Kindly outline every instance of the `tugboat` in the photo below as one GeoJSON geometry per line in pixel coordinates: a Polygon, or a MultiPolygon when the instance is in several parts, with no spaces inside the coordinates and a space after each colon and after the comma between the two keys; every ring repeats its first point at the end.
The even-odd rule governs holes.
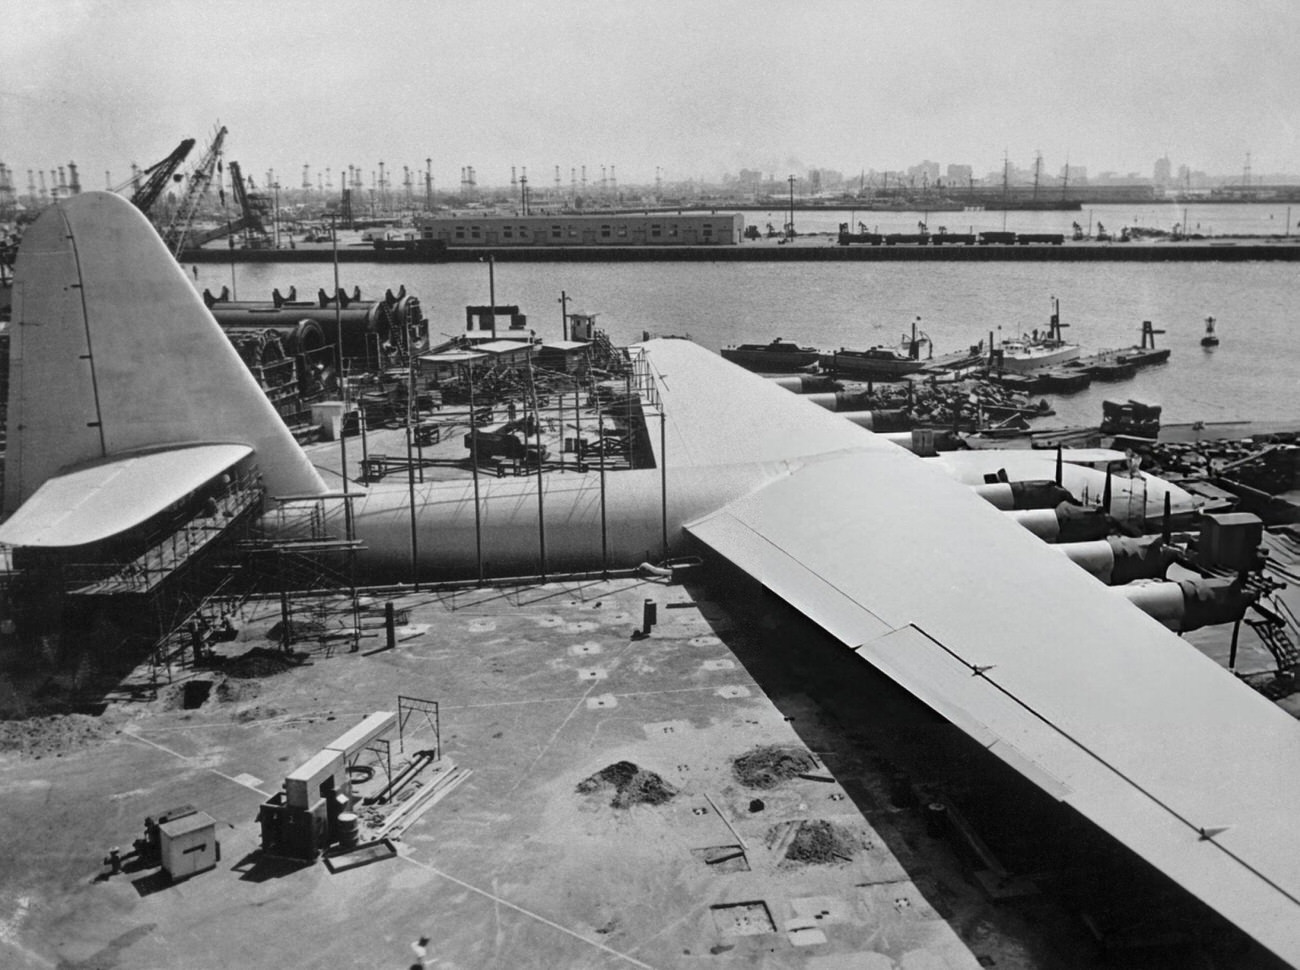
{"type": "Polygon", "coordinates": [[[1205,333],[1200,342],[1202,347],[1207,348],[1212,348],[1218,346],[1220,341],[1215,331],[1215,325],[1216,319],[1212,316],[1207,316],[1205,321],[1206,325],[1205,333]]]}
{"type": "Polygon", "coordinates": [[[1047,367],[1066,364],[1081,357],[1081,349],[1078,345],[1068,342],[1063,338],[1062,329],[1069,325],[1060,323],[1059,302],[1053,297],[1053,311],[1051,315],[1047,335],[1040,335],[1036,329],[1032,335],[1002,341],[995,362],[996,369],[1010,373],[1025,374],[1047,367]]]}
{"type": "Polygon", "coordinates": [[[819,352],[816,348],[798,345],[778,337],[767,344],[743,344],[721,349],[721,357],[748,369],[760,372],[789,372],[802,370],[818,361],[819,352]]]}

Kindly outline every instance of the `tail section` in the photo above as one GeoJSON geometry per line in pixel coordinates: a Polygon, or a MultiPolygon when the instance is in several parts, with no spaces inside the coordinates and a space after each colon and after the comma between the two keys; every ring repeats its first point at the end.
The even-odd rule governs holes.
{"type": "Polygon", "coordinates": [[[108,192],[83,193],[47,210],[25,233],[15,268],[4,508],[11,513],[51,476],[68,467],[144,449],[199,443],[243,444],[252,448],[270,494],[313,494],[327,491],[322,481],[146,218],[126,200],[108,192]]]}

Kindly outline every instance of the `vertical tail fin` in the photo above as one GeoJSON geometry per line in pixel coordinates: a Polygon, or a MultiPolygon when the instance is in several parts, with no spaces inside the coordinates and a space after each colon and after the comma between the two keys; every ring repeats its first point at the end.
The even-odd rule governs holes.
{"type": "Polygon", "coordinates": [[[251,446],[271,494],[324,492],[324,484],[148,221],[126,200],[107,192],[90,192],[49,208],[26,231],[15,266],[4,506],[11,513],[50,476],[70,466],[147,448],[194,443],[236,443],[251,446]]]}

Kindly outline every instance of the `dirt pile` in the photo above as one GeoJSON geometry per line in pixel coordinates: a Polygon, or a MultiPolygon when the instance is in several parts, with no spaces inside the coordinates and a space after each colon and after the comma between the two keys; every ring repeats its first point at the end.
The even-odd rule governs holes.
{"type": "Polygon", "coordinates": [[[613,788],[615,793],[610,803],[613,808],[627,808],[637,804],[657,805],[665,803],[677,794],[677,790],[665,782],[657,773],[644,769],[629,761],[621,761],[610,765],[580,782],[576,787],[577,793],[588,795],[604,789],[613,788]]]}
{"type": "Polygon", "coordinates": [[[859,846],[859,840],[849,831],[826,820],[804,820],[800,824],[789,844],[784,859],[791,862],[803,864],[831,864],[851,861],[859,846]]]}
{"type": "Polygon", "coordinates": [[[798,748],[772,745],[757,748],[733,760],[733,771],[738,781],[747,787],[761,789],[772,789],[791,778],[816,769],[816,763],[810,754],[798,748]]]}
{"type": "Polygon", "coordinates": [[[102,743],[113,731],[98,718],[83,713],[37,717],[0,722],[0,753],[18,753],[24,757],[38,758],[63,754],[102,743]]]}
{"type": "MultiPolygon", "coordinates": [[[[327,632],[326,626],[319,622],[308,620],[292,620],[289,624],[289,642],[293,643],[301,640],[314,640],[324,636],[327,632]]],[[[284,621],[279,621],[266,632],[266,639],[279,643],[283,642],[284,626],[284,621]]]]}
{"type": "Polygon", "coordinates": [[[226,661],[222,666],[222,670],[228,677],[248,679],[271,676],[300,665],[303,655],[294,653],[287,654],[277,650],[255,647],[240,655],[226,661]]]}

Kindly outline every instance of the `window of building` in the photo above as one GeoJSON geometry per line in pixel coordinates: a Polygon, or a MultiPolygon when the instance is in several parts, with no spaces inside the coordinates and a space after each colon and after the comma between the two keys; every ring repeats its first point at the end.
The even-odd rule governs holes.
{"type": "Polygon", "coordinates": [[[611,238],[612,234],[612,227],[608,224],[602,224],[600,232],[602,238],[611,238]]]}
{"type": "Polygon", "coordinates": [[[551,239],[562,239],[562,230],[561,226],[552,224],[551,229],[551,239]]]}
{"type": "Polygon", "coordinates": [[[662,226],[659,224],[651,224],[650,232],[651,237],[658,238],[662,236],[662,226]]]}
{"type": "Polygon", "coordinates": [[[513,239],[513,227],[506,224],[503,228],[503,239],[513,239]]]}
{"type": "Polygon", "coordinates": [[[518,234],[521,239],[525,239],[529,237],[529,232],[527,227],[521,225],[518,230],[518,234]]]}
{"type": "Polygon", "coordinates": [[[481,238],[481,227],[477,225],[472,225],[470,228],[470,232],[471,238],[476,240],[481,238]]]}
{"type": "Polygon", "coordinates": [[[570,227],[568,230],[568,236],[570,239],[574,239],[578,238],[578,230],[574,227],[570,227]]]}
{"type": "Polygon", "coordinates": [[[464,240],[466,236],[465,228],[462,224],[455,227],[455,238],[459,240],[464,240]]]}
{"type": "Polygon", "coordinates": [[[711,239],[713,235],[713,225],[709,223],[704,223],[702,226],[702,237],[705,239],[711,239]]]}
{"type": "Polygon", "coordinates": [[[620,224],[617,228],[617,234],[619,238],[627,238],[628,234],[628,227],[624,224],[620,224]]]}
{"type": "Polygon", "coordinates": [[[678,235],[678,225],[675,223],[669,225],[668,237],[672,238],[676,238],[678,235]]]}

